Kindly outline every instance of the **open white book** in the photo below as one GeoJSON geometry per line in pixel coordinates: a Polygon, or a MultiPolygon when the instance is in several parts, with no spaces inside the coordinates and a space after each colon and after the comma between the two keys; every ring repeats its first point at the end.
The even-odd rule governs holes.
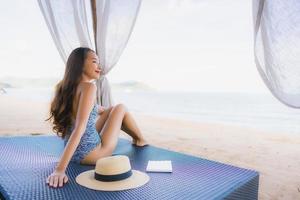
{"type": "Polygon", "coordinates": [[[172,164],[170,160],[157,161],[149,160],[148,163],[146,170],[148,172],[172,172],[172,164]]]}

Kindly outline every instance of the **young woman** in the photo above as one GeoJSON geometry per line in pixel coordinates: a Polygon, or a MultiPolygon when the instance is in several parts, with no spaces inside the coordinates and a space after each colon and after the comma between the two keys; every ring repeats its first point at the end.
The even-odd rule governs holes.
{"type": "Polygon", "coordinates": [[[147,143],[136,124],[132,116],[123,104],[118,104],[106,109],[96,104],[96,86],[94,81],[100,77],[101,71],[98,58],[94,51],[88,48],[81,47],[73,50],[67,61],[64,77],[56,86],[56,92],[50,108],[50,116],[47,120],[52,119],[54,132],[59,136],[63,138],[65,142],[65,148],[58,164],[53,172],[48,176],[46,181],[50,186],[57,187],[62,187],[68,180],[65,171],[70,161],[82,164],[94,165],[99,158],[112,155],[117,143],[120,130],[124,131],[131,136],[133,145],[140,146],[145,146],[147,143]],[[98,114],[101,116],[97,119],[98,114]]]}

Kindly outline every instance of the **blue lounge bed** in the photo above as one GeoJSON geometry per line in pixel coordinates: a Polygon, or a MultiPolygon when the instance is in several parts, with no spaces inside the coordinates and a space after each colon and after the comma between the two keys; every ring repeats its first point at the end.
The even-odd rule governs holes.
{"type": "Polygon", "coordinates": [[[133,146],[130,141],[120,138],[114,154],[123,154],[129,157],[133,169],[137,169],[145,172],[146,167],[148,160],[172,160],[173,173],[147,173],[150,177],[150,182],[141,187],[129,190],[113,192],[96,191],[81,186],[76,183],[75,178],[79,173],[95,168],[91,165],[81,165],[71,162],[68,166],[66,172],[69,178],[68,184],[61,188],[52,188],[47,185],[45,181],[46,177],[52,172],[58,161],[63,150],[63,140],[56,136],[51,136],[39,135],[36,136],[0,137],[0,187],[1,199],[16,200],[67,199],[120,199],[124,200],[145,199],[157,199],[161,200],[168,199],[172,200],[177,199],[233,199],[240,200],[247,199],[252,200],[258,198],[259,173],[255,171],[241,168],[168,150],[156,147],[151,145],[143,148],[133,146]]]}

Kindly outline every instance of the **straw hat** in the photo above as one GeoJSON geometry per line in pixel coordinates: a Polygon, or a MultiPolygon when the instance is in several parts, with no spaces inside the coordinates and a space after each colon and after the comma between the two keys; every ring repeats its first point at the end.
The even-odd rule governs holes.
{"type": "Polygon", "coordinates": [[[139,187],[145,184],[150,180],[149,176],[145,173],[136,170],[132,170],[128,157],[123,155],[118,155],[116,156],[111,156],[98,159],[95,166],[95,169],[93,170],[86,171],[80,174],[76,178],[76,182],[81,185],[88,188],[96,190],[109,191],[117,191],[135,188],[139,187]]]}

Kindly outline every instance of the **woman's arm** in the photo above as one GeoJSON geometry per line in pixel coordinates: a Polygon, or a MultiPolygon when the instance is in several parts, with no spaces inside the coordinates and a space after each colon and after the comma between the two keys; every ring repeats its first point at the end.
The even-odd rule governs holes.
{"type": "Polygon", "coordinates": [[[63,152],[59,162],[56,167],[54,172],[47,178],[47,182],[49,182],[50,187],[52,184],[55,188],[59,182],[59,186],[62,186],[63,182],[66,182],[64,178],[63,178],[65,175],[65,171],[76,149],[80,142],[80,140],[86,128],[87,123],[89,116],[94,104],[96,92],[96,85],[92,83],[83,83],[83,90],[80,95],[80,97],[77,114],[76,116],[76,120],[74,129],[69,139],[63,152]]]}

